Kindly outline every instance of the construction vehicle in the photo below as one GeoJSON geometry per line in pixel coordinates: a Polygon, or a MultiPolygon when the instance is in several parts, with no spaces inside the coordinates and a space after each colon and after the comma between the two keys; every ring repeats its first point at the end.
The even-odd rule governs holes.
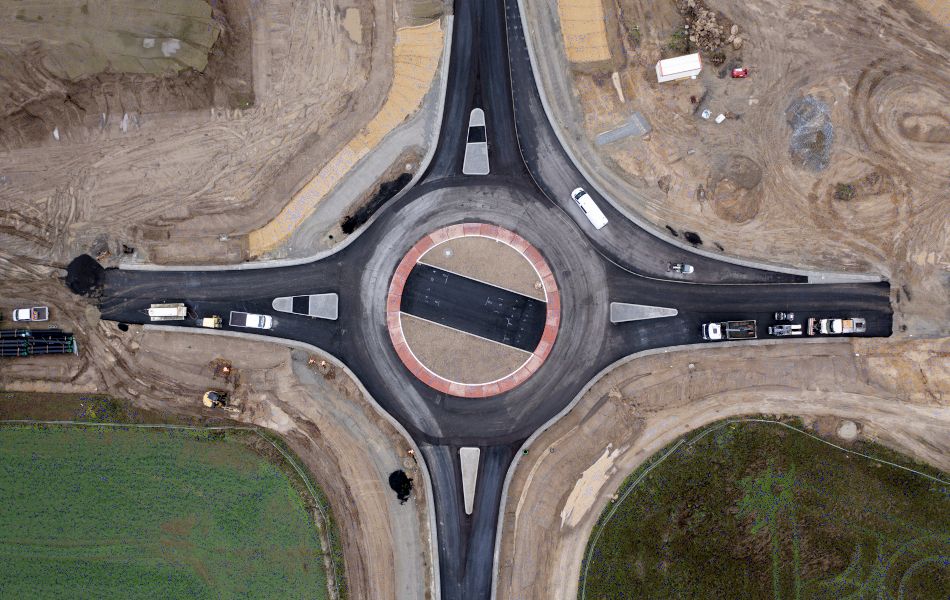
{"type": "Polygon", "coordinates": [[[731,340],[741,340],[754,339],[757,337],[755,320],[746,320],[742,321],[734,321],[706,323],[702,325],[702,333],[703,339],[712,341],[731,340]]]}
{"type": "Polygon", "coordinates": [[[23,308],[15,309],[13,313],[13,321],[17,322],[30,321],[47,321],[49,318],[49,311],[48,307],[40,306],[41,307],[23,308]]]}
{"type": "Polygon", "coordinates": [[[187,309],[184,303],[161,303],[157,304],[151,304],[147,311],[147,313],[151,321],[167,321],[184,320],[187,316],[187,309]]]}
{"type": "Polygon", "coordinates": [[[209,390],[203,395],[202,402],[205,407],[214,409],[218,408],[231,413],[239,413],[240,409],[230,405],[230,398],[228,392],[213,390],[209,390]]]}
{"type": "Polygon", "coordinates": [[[866,320],[862,318],[853,317],[849,318],[829,318],[823,319],[809,318],[807,330],[809,335],[840,335],[866,332],[866,320]]]}
{"type": "Polygon", "coordinates": [[[209,328],[218,329],[222,327],[222,321],[221,317],[216,315],[211,316],[202,318],[200,322],[200,326],[205,328],[209,328]]]}

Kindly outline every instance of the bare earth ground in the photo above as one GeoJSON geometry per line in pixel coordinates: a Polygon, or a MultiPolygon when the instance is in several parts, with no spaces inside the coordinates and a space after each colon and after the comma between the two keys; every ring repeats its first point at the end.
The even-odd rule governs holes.
{"type": "Polygon", "coordinates": [[[505,377],[523,365],[532,355],[516,348],[488,340],[403,313],[400,316],[405,337],[410,348],[417,359],[431,371],[451,381],[473,384],[489,383],[505,377]]]}
{"type": "MultiPolygon", "coordinates": [[[[393,5],[388,1],[381,4],[360,0],[339,0],[327,3],[234,0],[227,5],[245,20],[235,22],[235,35],[244,33],[252,60],[254,106],[247,109],[215,109],[137,114],[134,103],[121,100],[109,110],[108,122],[100,128],[98,120],[62,126],[58,143],[49,135],[41,144],[0,152],[0,231],[7,254],[59,265],[81,252],[120,254],[123,243],[151,262],[237,262],[245,257],[245,234],[276,215],[295,191],[369,122],[383,104],[392,78],[391,52],[394,41],[393,5]],[[355,42],[343,26],[347,8],[358,8],[362,17],[362,43],[355,42]],[[123,133],[121,120],[124,112],[132,113],[123,133]]],[[[131,85],[127,93],[134,96],[137,88],[131,85]]]]}
{"type": "Polygon", "coordinates": [[[547,94],[580,159],[604,176],[602,182],[614,198],[659,226],[699,233],[705,249],[790,265],[878,273],[893,281],[899,309],[897,325],[922,335],[946,335],[949,315],[945,299],[950,292],[950,242],[948,190],[950,186],[950,28],[945,20],[937,22],[909,2],[876,0],[871,2],[811,0],[805,2],[710,0],[709,7],[737,26],[741,49],[727,44],[723,67],[714,66],[707,52],[700,79],[657,84],[654,66],[658,59],[673,54],[667,47],[672,32],[684,24],[672,1],[604,0],[611,60],[567,63],[567,56],[578,60],[575,46],[603,43],[560,30],[554,5],[525,0],[529,17],[538,23],[535,46],[560,48],[559,52],[539,52],[547,94]],[[793,102],[808,95],[825,104],[833,130],[827,167],[818,170],[799,166],[790,154],[791,129],[786,112],[793,102]],[[595,136],[623,125],[634,111],[640,111],[654,128],[645,140],[630,138],[600,146],[594,143],[595,136]],[[698,116],[704,108],[732,117],[719,126],[698,116]],[[752,70],[748,80],[730,79],[724,69],[744,65],[752,70]],[[834,199],[838,183],[854,186],[853,199],[834,199]],[[621,101],[612,76],[615,72],[625,100],[621,101]]]}
{"type": "Polygon", "coordinates": [[[87,323],[79,309],[71,305],[69,315],[79,324],[80,356],[48,361],[42,357],[5,361],[0,377],[0,388],[8,390],[75,392],[99,391],[130,399],[139,407],[184,415],[227,416],[200,406],[201,395],[208,389],[228,389],[242,411],[231,418],[275,430],[304,462],[330,500],[341,533],[348,584],[351,598],[423,597],[430,584],[427,507],[420,473],[404,438],[364,400],[358,386],[341,370],[321,363],[322,357],[268,343],[216,336],[144,331],[137,326],[122,334],[113,323],[93,322],[95,310],[90,308],[87,323]],[[411,500],[402,506],[387,483],[389,473],[402,468],[417,482],[411,500]],[[228,359],[233,366],[230,382],[214,377],[211,360],[228,359]]]}
{"type": "Polygon", "coordinates": [[[545,297],[542,283],[532,264],[513,248],[501,242],[487,238],[475,236],[469,236],[446,241],[432,248],[418,260],[420,262],[501,287],[543,301],[545,297]]]}
{"type": "Polygon", "coordinates": [[[581,558],[591,530],[606,503],[625,477],[647,458],[682,435],[705,424],[732,416],[756,414],[800,414],[817,432],[846,447],[849,440],[834,435],[843,419],[856,422],[861,437],[887,444],[947,471],[950,465],[950,340],[910,341],[856,340],[821,343],[766,345],[661,353],[631,361],[611,371],[590,389],[571,412],[533,442],[528,455],[523,456],[512,479],[504,515],[497,598],[576,598],[581,558]]]}

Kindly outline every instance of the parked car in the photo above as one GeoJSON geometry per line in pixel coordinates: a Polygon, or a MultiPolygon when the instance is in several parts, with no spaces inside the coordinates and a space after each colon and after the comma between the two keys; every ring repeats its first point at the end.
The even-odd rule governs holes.
{"type": "Polygon", "coordinates": [[[801,324],[784,324],[782,325],[768,326],[768,334],[775,336],[798,336],[803,335],[803,329],[801,324]]]}
{"type": "Polygon", "coordinates": [[[731,72],[731,78],[744,78],[748,77],[749,73],[749,69],[744,67],[737,68],[733,68],[731,72]]]}
{"type": "Polygon", "coordinates": [[[691,274],[694,272],[694,268],[692,265],[685,263],[670,263],[667,270],[674,272],[684,274],[691,274]]]}
{"type": "Polygon", "coordinates": [[[572,198],[583,211],[597,231],[607,225],[608,221],[606,217],[589,195],[583,188],[576,188],[572,193],[572,198]]]}
{"type": "Polygon", "coordinates": [[[230,311],[229,326],[263,329],[271,329],[273,324],[271,315],[264,315],[235,311],[230,311]]]}
{"type": "Polygon", "coordinates": [[[784,321],[791,322],[795,320],[795,314],[792,312],[774,312],[774,319],[777,321],[784,321]]]}
{"type": "Polygon", "coordinates": [[[47,321],[49,318],[49,311],[48,307],[42,306],[41,307],[23,308],[15,309],[13,313],[13,321],[47,321]]]}

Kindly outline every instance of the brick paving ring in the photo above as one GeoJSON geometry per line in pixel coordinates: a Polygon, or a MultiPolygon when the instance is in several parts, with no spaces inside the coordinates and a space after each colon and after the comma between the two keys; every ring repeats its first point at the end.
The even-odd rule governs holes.
{"type": "Polygon", "coordinates": [[[541,367],[553,347],[560,323],[560,301],[558,289],[552,272],[539,251],[522,237],[507,229],[493,225],[481,223],[465,223],[445,227],[423,237],[410,249],[397,266],[389,287],[386,305],[386,319],[389,336],[400,359],[410,372],[425,384],[443,393],[466,398],[484,398],[500,394],[519,386],[541,367]],[[412,350],[403,329],[402,295],[411,271],[429,250],[448,241],[466,237],[481,237],[495,240],[513,249],[532,266],[542,286],[545,299],[545,321],[539,341],[522,364],[502,377],[479,383],[471,383],[455,381],[437,373],[422,362],[412,350]]]}

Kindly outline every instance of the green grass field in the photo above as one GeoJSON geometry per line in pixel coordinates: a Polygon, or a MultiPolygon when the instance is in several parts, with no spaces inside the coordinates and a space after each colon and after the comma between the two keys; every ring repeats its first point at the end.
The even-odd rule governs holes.
{"type": "MultiPolygon", "coordinates": [[[[950,485],[881,462],[851,454],[777,423],[744,422],[716,425],[663,452],[628,477],[594,529],[582,567],[579,597],[589,599],[648,598],[796,598],[892,598],[945,600],[950,597],[950,485]]],[[[854,451],[908,466],[948,482],[950,477],[908,460],[880,446],[861,443],[854,446],[854,451]]]]}
{"type": "Polygon", "coordinates": [[[88,598],[187,597],[326,598],[327,584],[320,542],[305,500],[282,470],[254,449],[262,439],[250,432],[218,432],[136,428],[0,426],[0,595],[7,598],[84,597],[88,598]]]}

